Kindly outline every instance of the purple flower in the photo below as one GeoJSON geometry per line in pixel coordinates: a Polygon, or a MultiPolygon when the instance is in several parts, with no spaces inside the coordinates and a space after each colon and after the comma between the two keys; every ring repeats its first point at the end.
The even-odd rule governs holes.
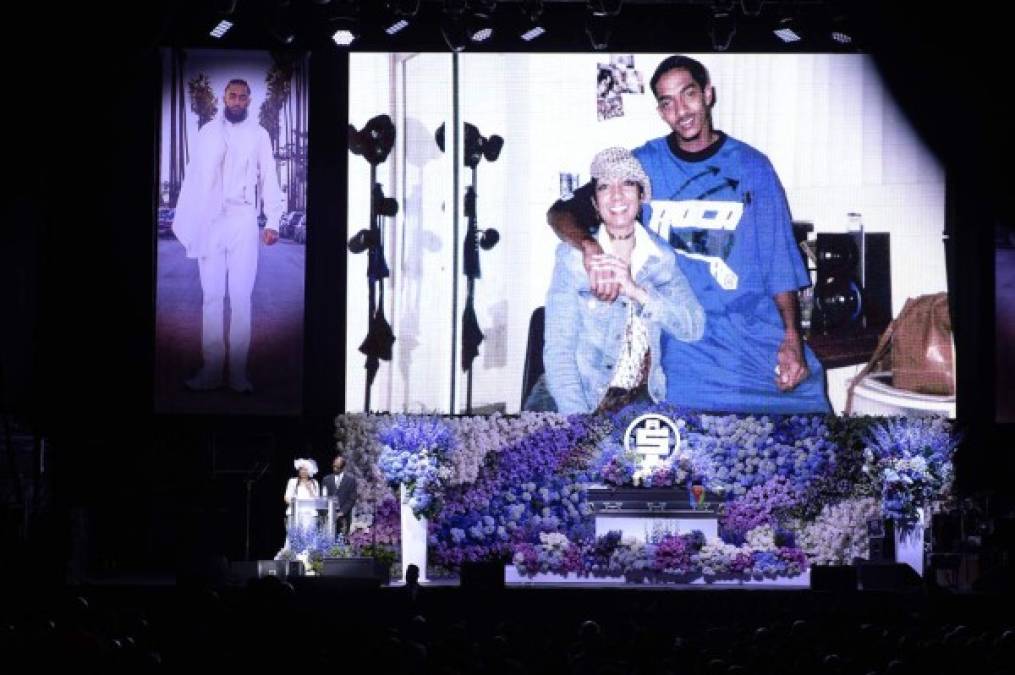
{"type": "Polygon", "coordinates": [[[745,495],[725,504],[720,524],[725,539],[734,543],[742,543],[747,532],[761,525],[776,525],[782,516],[797,505],[799,497],[798,491],[789,480],[781,476],[774,476],[765,483],[751,488],[745,495]]]}

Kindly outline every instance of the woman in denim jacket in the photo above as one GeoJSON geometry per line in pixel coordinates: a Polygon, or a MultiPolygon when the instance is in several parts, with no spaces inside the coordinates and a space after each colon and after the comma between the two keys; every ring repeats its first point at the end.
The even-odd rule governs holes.
{"type": "Polygon", "coordinates": [[[600,301],[591,293],[582,253],[564,242],[557,247],[553,278],[547,295],[544,345],[545,383],[558,411],[565,414],[612,411],[639,400],[661,401],[666,395],[666,379],[660,364],[660,336],[663,329],[681,341],[699,340],[704,331],[705,313],[676,262],[675,254],[669,244],[637,222],[642,203],[651,199],[650,181],[636,158],[625,148],[609,148],[597,154],[590,168],[595,187],[595,204],[601,223],[596,236],[605,253],[593,259],[591,271],[611,277],[620,285],[620,295],[615,302],[600,301]]]}

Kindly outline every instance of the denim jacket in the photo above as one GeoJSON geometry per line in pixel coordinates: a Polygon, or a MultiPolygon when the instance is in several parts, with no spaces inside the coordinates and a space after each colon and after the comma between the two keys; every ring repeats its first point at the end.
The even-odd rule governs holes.
{"type": "MultiPolygon", "coordinates": [[[[565,414],[592,412],[602,399],[613,376],[613,369],[623,344],[629,304],[636,301],[621,295],[614,303],[600,301],[592,294],[580,251],[562,242],[557,248],[555,266],[546,304],[544,350],[543,354],[547,386],[556,403],[558,411],[565,414]]],[[[649,296],[648,303],[635,309],[648,326],[651,362],[647,390],[654,401],[665,399],[666,381],[661,366],[660,344],[662,329],[681,341],[697,341],[704,332],[705,314],[687,280],[677,266],[675,253],[665,241],[638,224],[635,229],[636,242],[632,262],[637,252],[641,265],[632,264],[634,280],[649,296]]]]}

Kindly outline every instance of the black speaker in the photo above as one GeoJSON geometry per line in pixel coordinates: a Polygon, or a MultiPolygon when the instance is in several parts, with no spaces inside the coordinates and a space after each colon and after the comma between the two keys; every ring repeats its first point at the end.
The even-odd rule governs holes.
{"type": "Polygon", "coordinates": [[[820,233],[816,236],[816,276],[812,325],[819,332],[826,334],[854,334],[865,330],[880,333],[892,320],[891,303],[890,237],[887,233],[820,233]]]}
{"type": "Polygon", "coordinates": [[[345,579],[356,580],[377,584],[387,585],[390,581],[390,567],[371,557],[350,557],[348,558],[327,558],[323,560],[321,576],[326,577],[337,577],[345,579]]]}
{"type": "Polygon", "coordinates": [[[257,577],[274,576],[280,577],[297,576],[301,576],[304,572],[304,567],[302,561],[270,560],[259,560],[257,563],[257,577]]]}
{"type": "Polygon", "coordinates": [[[862,562],[856,567],[861,590],[892,591],[903,591],[916,590],[923,587],[923,581],[912,567],[904,563],[886,563],[862,562]]]}
{"type": "Polygon", "coordinates": [[[505,584],[504,563],[499,561],[488,561],[484,562],[463,562],[460,572],[460,584],[462,588],[478,590],[494,590],[503,589],[505,584]]]}
{"type": "Polygon", "coordinates": [[[244,584],[250,579],[258,577],[259,561],[234,561],[230,562],[229,579],[230,583],[239,584],[244,584]]]}
{"type": "Polygon", "coordinates": [[[856,591],[858,580],[856,567],[848,565],[818,565],[811,568],[810,579],[810,589],[816,591],[835,592],[856,591]]]}
{"type": "Polygon", "coordinates": [[[298,576],[303,574],[303,565],[301,561],[268,560],[248,561],[231,561],[229,571],[229,579],[231,583],[243,584],[250,579],[271,576],[282,578],[289,576],[298,576]]]}

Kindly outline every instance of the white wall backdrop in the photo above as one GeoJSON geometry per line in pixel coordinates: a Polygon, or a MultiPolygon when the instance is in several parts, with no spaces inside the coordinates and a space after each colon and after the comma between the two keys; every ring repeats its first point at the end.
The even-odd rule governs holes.
{"type": "MultiPolygon", "coordinates": [[[[770,157],[786,189],[794,219],[814,222],[816,232],[846,231],[846,213],[861,212],[867,231],[891,232],[893,312],[897,313],[907,297],[946,289],[942,234],[944,222],[944,173],[885,90],[871,61],[863,55],[701,55],[694,55],[709,68],[718,98],[713,114],[716,127],[757,147],[770,157]]],[[[645,80],[646,94],[623,94],[625,116],[603,121],[596,119],[596,65],[610,59],[604,54],[460,54],[458,91],[460,120],[476,125],[484,136],[502,135],[506,143],[497,162],[482,161],[478,168],[479,226],[499,229],[502,241],[492,251],[480,251],[483,276],[476,284],[476,313],[486,338],[474,363],[473,405],[518,411],[529,316],[544,300],[557,241],[545,222],[545,211],[559,195],[559,172],[578,173],[584,183],[592,155],[611,144],[633,147],[670,131],[658,117],[647,82],[664,55],[636,55],[634,61],[645,80]]],[[[452,120],[452,64],[450,55],[396,56],[356,54],[351,56],[350,121],[358,127],[375,114],[387,112],[395,118],[400,141],[408,137],[422,160],[406,161],[412,150],[397,152],[381,167],[390,185],[398,187],[401,212],[390,230],[389,265],[398,254],[388,295],[396,334],[395,365],[384,364],[374,387],[373,409],[461,411],[465,398],[465,381],[458,369],[455,410],[450,410],[451,367],[461,359],[451,337],[452,258],[462,241],[451,242],[453,194],[450,155],[430,159],[422,149],[440,120],[452,120]]],[[[350,256],[347,408],[362,409],[363,357],[356,350],[365,332],[366,309],[358,310],[357,298],[365,298],[365,256],[350,256]]],[[[366,161],[350,157],[350,231],[368,220],[366,161]]],[[[464,276],[460,280],[455,322],[460,322],[465,290],[464,276]]],[[[461,168],[460,192],[470,180],[469,171],[461,168]]],[[[462,213],[458,233],[463,237],[466,221],[462,213]]]]}
{"type": "MultiPolygon", "coordinates": [[[[387,197],[394,197],[400,206],[398,216],[384,220],[385,255],[391,275],[385,282],[385,314],[396,336],[392,362],[382,362],[371,391],[371,409],[420,412],[450,410],[452,343],[453,225],[451,207],[453,203],[451,155],[441,153],[433,137],[440,124],[450,124],[452,107],[452,60],[449,54],[353,54],[350,65],[350,124],[359,129],[375,115],[390,114],[396,126],[396,145],[386,161],[378,166],[377,178],[387,197]]],[[[358,349],[367,333],[367,254],[349,255],[347,284],[348,313],[346,343],[346,408],[351,411],[364,410],[365,357],[358,349]]],[[[349,156],[349,235],[370,226],[370,165],[360,156],[349,156]]]]}

